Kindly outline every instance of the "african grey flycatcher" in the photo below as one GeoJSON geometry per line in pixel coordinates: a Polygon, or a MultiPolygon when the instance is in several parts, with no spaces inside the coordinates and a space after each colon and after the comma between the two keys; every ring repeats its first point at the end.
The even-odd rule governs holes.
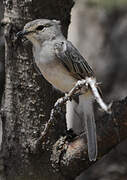
{"type": "MultiPolygon", "coordinates": [[[[67,92],[71,90],[77,81],[88,77],[95,78],[94,74],[91,68],[86,61],[81,55],[77,49],[62,35],[60,21],[54,20],[43,19],[39,19],[30,22],[25,25],[24,29],[16,35],[22,37],[24,36],[33,43],[33,54],[37,65],[43,75],[47,81],[57,88],[63,92],[67,92]]],[[[93,96],[90,90],[86,93],[81,95],[79,103],[82,107],[83,116],[83,120],[85,125],[87,138],[88,146],[88,153],[90,161],[95,161],[97,156],[97,145],[96,132],[96,128],[93,110],[92,104],[93,96]]],[[[66,123],[69,129],[69,122],[66,123]]]]}

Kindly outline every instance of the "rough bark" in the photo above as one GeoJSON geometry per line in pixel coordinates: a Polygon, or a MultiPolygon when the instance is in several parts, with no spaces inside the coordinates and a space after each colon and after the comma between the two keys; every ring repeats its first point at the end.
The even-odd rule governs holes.
{"type": "MultiPolygon", "coordinates": [[[[65,129],[65,121],[60,113],[55,117],[56,121],[51,129],[52,133],[50,138],[48,137],[47,142],[40,147],[37,151],[33,153],[31,146],[40,136],[45,124],[49,118],[51,109],[56,100],[61,94],[52,88],[44,79],[42,75],[38,74],[34,67],[33,59],[31,50],[31,46],[28,42],[23,44],[16,40],[15,34],[20,30],[21,30],[25,23],[31,20],[39,18],[61,19],[64,34],[67,35],[67,31],[70,20],[70,12],[73,2],[70,0],[62,1],[64,0],[53,0],[33,1],[29,0],[25,1],[21,0],[4,0],[5,8],[4,21],[6,25],[5,29],[6,47],[6,64],[5,62],[6,75],[5,94],[3,103],[4,111],[2,114],[3,126],[3,142],[2,147],[5,169],[5,173],[7,180],[43,180],[54,179],[56,180],[73,179],[85,169],[86,169],[91,165],[88,160],[86,141],[81,138],[77,139],[71,143],[67,141],[66,137],[59,138],[65,129]],[[53,149],[52,162],[51,160],[52,147],[53,149]],[[51,165],[53,161],[55,171],[51,165]]],[[[97,127],[100,157],[107,152],[118,143],[119,137],[123,140],[126,136],[126,127],[127,100],[113,104],[113,114],[109,116],[106,115],[98,120],[97,127]]]]}
{"type": "MultiPolygon", "coordinates": [[[[105,114],[101,117],[98,117],[97,122],[96,120],[97,127],[98,147],[99,145],[98,152],[98,160],[105,154],[106,154],[119,143],[127,138],[127,98],[124,99],[124,100],[116,102],[113,103],[112,108],[112,114],[108,115],[109,114],[105,114]]],[[[55,167],[61,170],[62,174],[63,174],[68,177],[73,179],[74,178],[81,173],[84,169],[88,169],[88,167],[93,164],[88,161],[87,147],[87,143],[85,138],[84,140],[84,135],[83,137],[75,138],[77,139],[70,143],[64,138],[60,138],[54,146],[53,151],[52,159],[55,167]]]]}
{"type": "Polygon", "coordinates": [[[3,33],[3,29],[1,25],[1,21],[3,18],[3,12],[4,10],[3,5],[3,1],[1,0],[0,3],[0,106],[1,104],[2,96],[4,88],[4,82],[5,78],[4,71],[4,64],[5,52],[4,37],[3,33]]]}
{"type": "Polygon", "coordinates": [[[65,179],[60,173],[53,173],[50,161],[50,157],[52,145],[61,134],[65,128],[65,121],[60,119],[59,123],[63,125],[63,128],[56,129],[51,129],[54,131],[54,135],[48,140],[46,145],[42,148],[41,152],[34,154],[30,153],[30,144],[39,137],[42,130],[49,117],[51,109],[55,101],[61,94],[52,88],[50,84],[46,82],[42,75],[38,74],[34,67],[33,59],[31,50],[31,46],[29,43],[24,45],[20,42],[16,41],[15,35],[18,31],[22,29],[25,23],[29,21],[34,19],[41,18],[60,19],[62,23],[63,27],[63,31],[65,35],[67,35],[67,31],[70,20],[70,12],[73,2],[69,0],[63,2],[62,0],[58,1],[51,0],[35,1],[27,0],[29,1],[19,0],[5,0],[4,3],[5,7],[4,20],[4,24],[6,24],[5,30],[6,48],[5,64],[6,76],[5,93],[3,105],[4,106],[3,121],[3,141],[2,148],[4,160],[6,178],[9,180],[18,180],[22,179],[26,180],[59,179],[65,179]]]}
{"type": "MultiPolygon", "coordinates": [[[[3,33],[4,35],[3,28],[1,26],[1,20],[2,20],[4,15],[3,14],[4,10],[3,5],[3,0],[0,0],[0,106],[1,108],[2,94],[3,96],[4,86],[5,75],[4,70],[4,66],[5,50],[4,41],[4,37],[3,33]]],[[[1,109],[0,112],[0,180],[4,180],[4,175],[3,171],[4,167],[3,164],[3,160],[1,150],[2,134],[2,126],[1,113],[1,109]]]]}

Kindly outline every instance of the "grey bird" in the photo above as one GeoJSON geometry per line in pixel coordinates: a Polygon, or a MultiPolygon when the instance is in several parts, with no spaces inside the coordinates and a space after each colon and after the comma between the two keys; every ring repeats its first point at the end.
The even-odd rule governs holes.
{"type": "MultiPolygon", "coordinates": [[[[25,37],[32,42],[33,46],[33,54],[37,65],[45,79],[55,87],[63,92],[67,92],[71,90],[74,86],[78,80],[85,79],[88,77],[95,78],[93,71],[86,61],[81,55],[78,50],[74,47],[72,43],[67,40],[62,34],[60,21],[55,20],[43,19],[38,19],[28,23],[23,27],[25,28],[16,35],[20,37],[26,36],[25,37]]],[[[95,161],[97,157],[97,148],[96,127],[92,103],[93,101],[93,96],[91,90],[89,90],[79,97],[79,104],[81,105],[82,111],[83,127],[81,127],[85,130],[87,138],[89,161],[95,161]]],[[[67,120],[67,127],[69,130],[69,123],[67,120]]]]}

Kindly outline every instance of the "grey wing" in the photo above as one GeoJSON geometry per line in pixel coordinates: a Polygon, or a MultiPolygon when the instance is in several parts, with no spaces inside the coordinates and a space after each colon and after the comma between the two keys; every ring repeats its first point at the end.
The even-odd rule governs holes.
{"type": "Polygon", "coordinates": [[[73,45],[70,41],[63,41],[55,44],[55,49],[54,47],[56,55],[60,61],[71,74],[73,76],[77,79],[79,80],[82,79],[86,79],[84,78],[94,76],[94,73],[90,66],[88,65],[87,61],[83,58],[79,52],[73,45]]]}

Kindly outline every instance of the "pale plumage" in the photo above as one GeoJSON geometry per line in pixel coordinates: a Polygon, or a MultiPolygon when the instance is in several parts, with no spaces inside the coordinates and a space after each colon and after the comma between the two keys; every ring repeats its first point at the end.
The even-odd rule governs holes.
{"type": "MultiPolygon", "coordinates": [[[[91,77],[95,78],[93,72],[91,68],[86,61],[80,54],[78,50],[72,45],[72,43],[66,40],[61,31],[60,21],[43,19],[39,19],[31,22],[25,25],[24,30],[17,35],[21,36],[25,35],[33,44],[33,52],[36,64],[45,78],[54,86],[64,92],[66,92],[70,90],[78,80],[83,79],[87,77],[91,77]]],[[[97,151],[96,128],[92,104],[92,93],[88,93],[80,96],[79,107],[82,109],[79,109],[79,114],[81,111],[83,122],[83,130],[85,130],[87,137],[88,145],[88,152],[90,160],[96,161],[97,151]],[[84,128],[85,125],[85,129],[84,128]]],[[[71,127],[70,121],[67,121],[67,127],[71,127]]],[[[75,119],[72,120],[75,121],[75,119]]]]}

